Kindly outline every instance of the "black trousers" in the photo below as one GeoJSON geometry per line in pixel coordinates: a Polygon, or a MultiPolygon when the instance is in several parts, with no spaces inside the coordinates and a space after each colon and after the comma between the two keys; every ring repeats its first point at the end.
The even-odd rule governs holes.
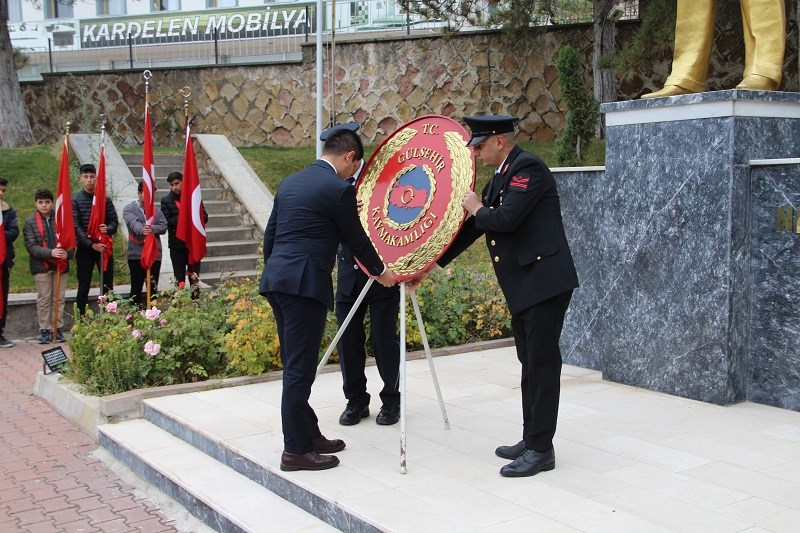
{"type": "Polygon", "coordinates": [[[4,302],[2,316],[0,316],[0,336],[3,335],[6,323],[8,312],[8,307],[10,276],[10,269],[8,269],[5,262],[2,267],[2,284],[3,298],[4,302]]]}
{"type": "MultiPolygon", "coordinates": [[[[131,284],[130,297],[134,304],[141,306],[146,303],[143,298],[143,290],[146,280],[146,270],[142,267],[139,259],[128,260],[131,279],[131,284]]],[[[161,261],[159,260],[154,262],[151,268],[151,281],[150,285],[151,295],[155,295],[157,291],[161,261]]]]}
{"type": "Polygon", "coordinates": [[[315,377],[327,312],[326,306],[314,299],[272,291],[265,295],[273,310],[277,326],[283,370],[283,387],[281,405],[282,426],[284,437],[284,450],[289,453],[300,454],[313,451],[313,439],[321,435],[316,414],[308,402],[315,377]]]}
{"type": "Polygon", "coordinates": [[[170,257],[172,262],[174,275],[176,285],[182,282],[186,282],[187,272],[197,274],[199,280],[201,262],[190,264],[188,262],[188,250],[184,249],[170,249],[170,257]]]}
{"type": "MultiPolygon", "coordinates": [[[[370,341],[378,370],[384,385],[380,393],[383,406],[398,406],[400,402],[400,394],[398,389],[400,354],[398,331],[397,333],[400,296],[399,290],[394,290],[388,293],[384,292],[372,298],[368,293],[357,310],[337,345],[342,373],[344,394],[347,399],[357,401],[363,405],[370,405],[370,396],[367,390],[367,379],[365,373],[366,351],[366,335],[364,321],[368,309],[370,314],[370,341]]],[[[336,313],[338,324],[342,324],[355,303],[355,301],[336,301],[336,313]]]]}
{"type": "Polygon", "coordinates": [[[521,385],[523,420],[523,437],[527,448],[542,452],[551,450],[556,429],[560,392],[560,378],[562,363],[559,341],[563,326],[564,319],[573,291],[569,291],[534,305],[512,316],[512,325],[518,358],[522,364],[521,385]]]}
{"type": "MultiPolygon", "coordinates": [[[[101,254],[93,249],[78,247],[75,255],[78,286],[76,300],[80,316],[84,316],[93,274],[95,267],[101,272],[101,265],[100,260],[101,254]]],[[[113,290],[114,266],[113,254],[108,257],[108,263],[106,271],[102,272],[103,281],[102,294],[106,294],[108,291],[113,290]]]]}

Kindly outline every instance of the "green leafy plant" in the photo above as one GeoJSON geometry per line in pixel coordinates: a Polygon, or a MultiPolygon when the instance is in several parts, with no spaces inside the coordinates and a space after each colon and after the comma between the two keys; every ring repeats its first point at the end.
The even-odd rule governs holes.
{"type": "Polygon", "coordinates": [[[204,293],[198,300],[192,300],[189,290],[185,288],[163,293],[153,301],[150,309],[142,310],[112,293],[99,299],[103,311],[95,315],[88,309],[86,317],[75,324],[69,343],[71,354],[67,369],[68,376],[86,387],[89,393],[112,394],[140,387],[197,381],[223,374],[226,366],[222,343],[226,331],[227,319],[232,302],[229,298],[220,297],[221,292],[229,292],[223,286],[204,293]],[[166,304],[159,308],[159,301],[166,304]]]}

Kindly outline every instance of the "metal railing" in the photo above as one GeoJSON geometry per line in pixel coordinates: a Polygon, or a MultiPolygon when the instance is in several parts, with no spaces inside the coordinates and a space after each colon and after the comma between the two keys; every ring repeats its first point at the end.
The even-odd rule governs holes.
{"type": "MultiPolygon", "coordinates": [[[[74,37],[65,38],[62,31],[56,39],[48,37],[46,46],[29,46],[17,48],[18,60],[25,63],[18,70],[20,81],[40,81],[42,73],[99,71],[103,70],[208,65],[283,62],[301,59],[301,44],[314,40],[315,3],[292,3],[292,10],[303,10],[304,22],[294,25],[264,24],[263,29],[253,31],[231,28],[232,24],[209,27],[204,31],[188,32],[173,37],[153,32],[125,33],[116,28],[109,33],[114,39],[87,38],[96,27],[90,26],[83,21],[71,21],[75,30],[74,37]]],[[[328,41],[334,33],[337,39],[363,38],[369,35],[415,35],[439,32],[448,22],[424,20],[420,15],[403,13],[397,4],[389,2],[344,1],[337,0],[337,15],[343,8],[348,16],[337,16],[335,31],[325,28],[324,37],[328,41]],[[354,9],[353,5],[370,7],[364,10],[354,9]]],[[[546,24],[558,24],[588,22],[592,20],[592,4],[582,0],[574,4],[575,8],[555,13],[546,24]]],[[[638,1],[630,0],[617,4],[625,9],[624,19],[638,18],[638,1]]],[[[329,14],[333,0],[326,0],[325,9],[329,14]]],[[[460,28],[464,31],[484,28],[467,26],[460,28]]],[[[103,19],[95,19],[89,22],[95,23],[103,19]]]]}

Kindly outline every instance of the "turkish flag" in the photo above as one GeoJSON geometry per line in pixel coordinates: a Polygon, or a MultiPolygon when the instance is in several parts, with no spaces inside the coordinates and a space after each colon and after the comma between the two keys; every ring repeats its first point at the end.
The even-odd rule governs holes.
{"type": "MultiPolygon", "coordinates": [[[[142,179],[143,187],[143,205],[145,216],[145,225],[153,225],[155,221],[155,187],[154,162],[152,140],[152,133],[149,108],[149,104],[145,106],[144,129],[144,138],[142,179]]],[[[151,233],[145,237],[140,262],[141,266],[146,270],[151,268],[158,256],[157,236],[151,233]]]]}
{"type": "Polygon", "coordinates": [[[106,245],[107,251],[102,254],[102,270],[106,271],[109,259],[112,254],[113,241],[110,235],[100,232],[100,226],[105,225],[107,196],[106,191],[105,149],[103,144],[100,150],[100,154],[92,207],[86,233],[89,238],[98,243],[106,245]]]}
{"type": "MultiPolygon", "coordinates": [[[[66,250],[70,250],[76,247],[77,243],[73,216],[69,169],[67,140],[66,137],[62,151],[56,194],[55,211],[55,222],[54,227],[56,248],[57,246],[66,250]]],[[[65,272],[67,267],[67,259],[55,259],[56,264],[59,272],[65,272]]]]}
{"type": "Polygon", "coordinates": [[[185,243],[188,253],[188,263],[195,264],[202,260],[206,252],[206,235],[200,184],[189,124],[187,124],[186,134],[187,140],[183,176],[183,182],[176,235],[180,239],[185,243]]]}

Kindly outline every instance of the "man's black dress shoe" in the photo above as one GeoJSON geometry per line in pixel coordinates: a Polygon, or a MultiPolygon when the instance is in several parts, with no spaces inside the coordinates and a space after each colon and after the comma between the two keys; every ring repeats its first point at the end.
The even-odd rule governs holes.
{"type": "Polygon", "coordinates": [[[316,452],[310,452],[303,454],[292,454],[284,451],[281,457],[280,470],[285,471],[312,470],[320,470],[329,469],[337,466],[340,462],[336,456],[330,455],[321,455],[316,452]]]}
{"type": "Polygon", "coordinates": [[[500,474],[505,477],[521,477],[532,476],[542,471],[549,471],[555,469],[555,458],[553,449],[547,452],[540,452],[530,449],[526,449],[522,455],[507,465],[503,466],[500,470],[500,474]]]}
{"type": "Polygon", "coordinates": [[[509,446],[501,446],[496,449],[495,454],[500,457],[506,459],[510,460],[514,460],[521,456],[525,450],[526,444],[524,440],[517,442],[517,444],[509,446]]]}
{"type": "Polygon", "coordinates": [[[395,424],[399,421],[400,417],[400,408],[399,404],[394,406],[382,406],[380,411],[376,418],[376,423],[380,425],[391,425],[395,424]]]}
{"type": "Polygon", "coordinates": [[[364,418],[369,417],[369,410],[368,406],[363,405],[359,402],[351,400],[348,403],[346,408],[338,420],[340,424],[349,426],[357,424],[364,418]]]}
{"type": "Polygon", "coordinates": [[[319,454],[330,454],[338,452],[344,449],[346,445],[344,441],[340,439],[328,439],[321,435],[313,440],[314,451],[319,454]]]}

